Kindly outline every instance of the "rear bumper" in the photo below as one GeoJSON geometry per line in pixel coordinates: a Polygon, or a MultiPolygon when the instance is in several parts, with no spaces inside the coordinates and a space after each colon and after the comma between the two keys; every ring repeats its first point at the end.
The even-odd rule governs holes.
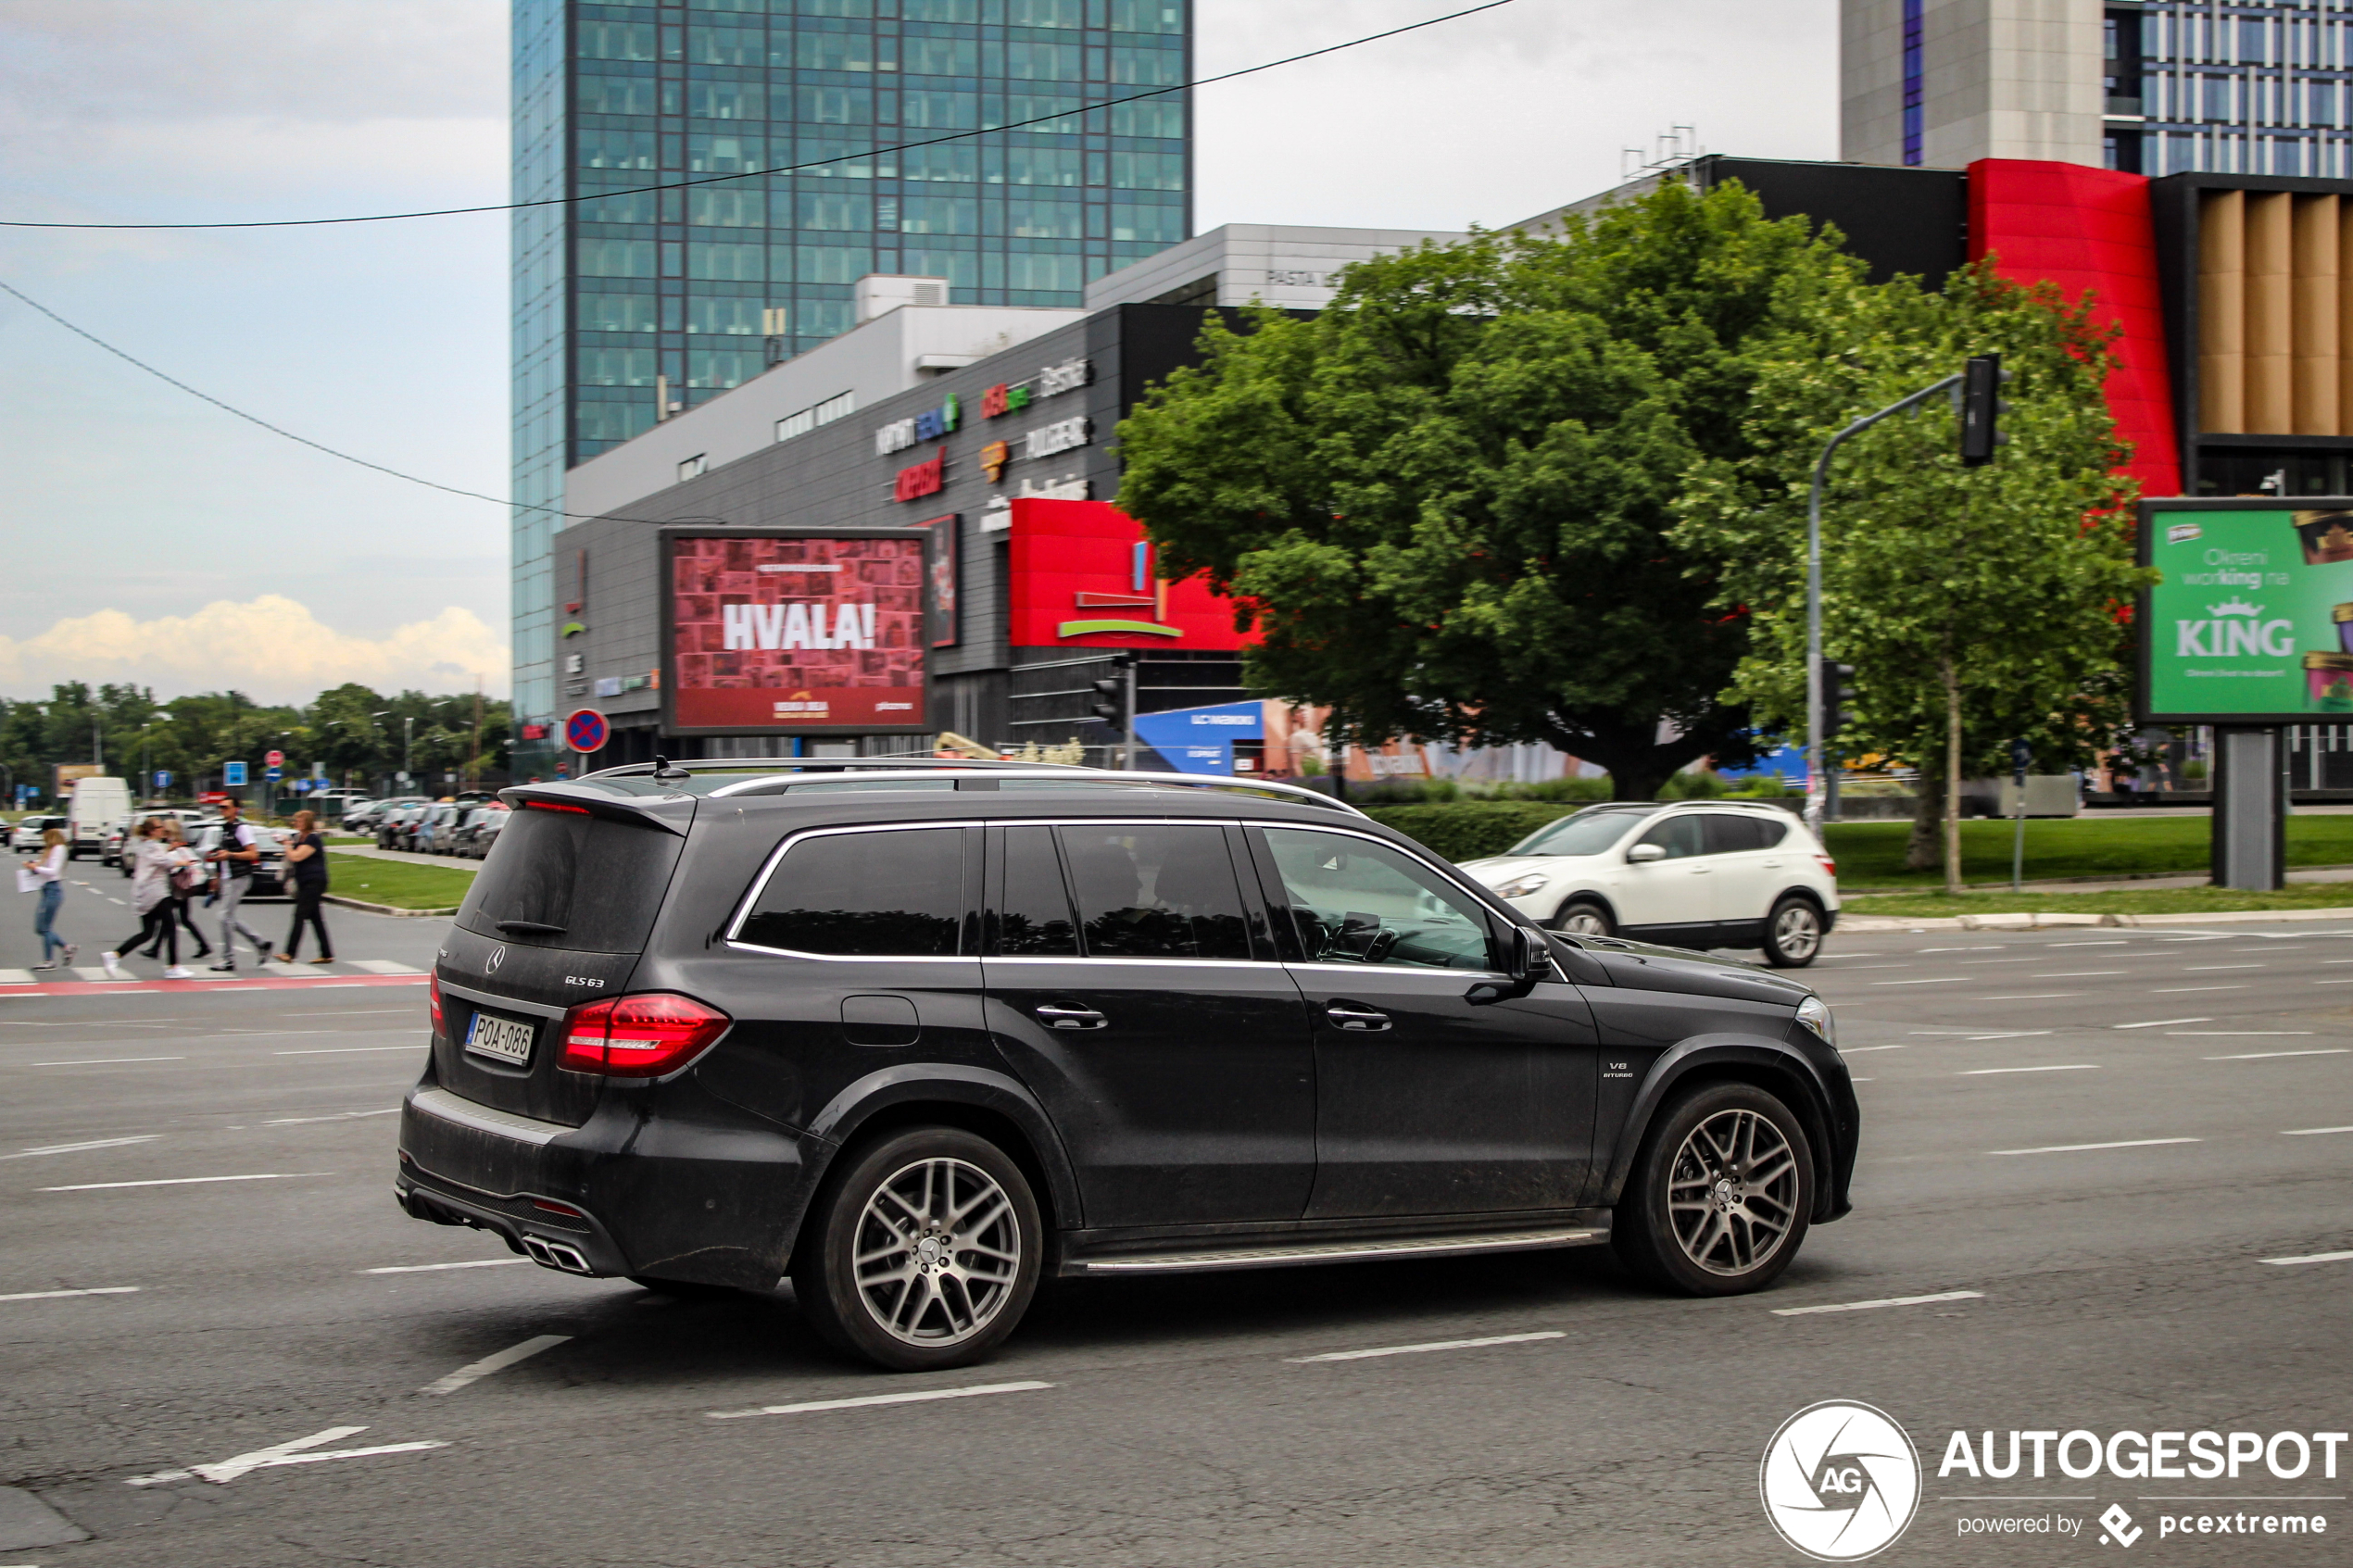
{"type": "Polygon", "coordinates": [[[645,1275],[766,1289],[785,1272],[807,1194],[806,1173],[820,1165],[818,1142],[778,1129],[678,1119],[674,1106],[651,1122],[639,1114],[648,1097],[676,1085],[648,1085],[607,1091],[597,1112],[580,1127],[533,1120],[465,1100],[428,1080],[410,1091],[402,1110],[396,1197],[411,1217],[490,1230],[535,1261],[596,1276],[645,1275]],[[568,1248],[583,1267],[561,1261],[568,1248]]]}

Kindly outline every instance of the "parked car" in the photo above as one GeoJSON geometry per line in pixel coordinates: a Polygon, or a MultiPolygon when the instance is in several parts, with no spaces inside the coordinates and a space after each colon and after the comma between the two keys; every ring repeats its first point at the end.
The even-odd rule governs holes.
{"type": "Polygon", "coordinates": [[[469,807],[450,835],[450,854],[484,859],[503,822],[511,813],[504,805],[469,807]]]}
{"type": "Polygon", "coordinates": [[[1466,861],[1462,868],[1526,915],[1554,930],[1576,935],[1619,935],[1689,948],[1762,948],[1768,962],[1785,968],[1811,964],[1840,910],[1833,859],[1803,822],[1786,810],[1768,805],[1708,800],[1667,805],[1615,804],[1588,808],[1541,828],[1500,857],[1466,861]]]}
{"type": "Polygon", "coordinates": [[[395,806],[381,816],[376,834],[378,847],[407,850],[413,847],[412,832],[419,820],[433,809],[432,802],[410,802],[395,806]]]}
{"type": "Polygon", "coordinates": [[[454,804],[444,803],[433,806],[418,818],[411,828],[409,847],[417,853],[446,854],[452,852],[452,834],[467,809],[454,804]]]}
{"type": "Polygon", "coordinates": [[[69,826],[69,819],[61,814],[28,814],[19,819],[9,835],[9,847],[12,853],[28,854],[39,852],[43,847],[43,835],[51,826],[65,831],[69,826]]]}
{"type": "Polygon", "coordinates": [[[394,1190],[411,1217],[490,1230],[543,1266],[684,1293],[793,1282],[799,1309],[837,1349],[901,1371],[975,1361],[1014,1331],[1042,1275],[1123,1275],[1610,1244],[1644,1279],[1694,1296],[1758,1290],[1785,1269],[1810,1226],[1846,1214],[1860,1119],[1828,1006],[1794,979],[1757,967],[1594,935],[1553,935],[1462,873],[1343,804],[1295,786],[1168,775],[899,761],[826,770],[634,767],[506,792],[516,808],[445,937],[428,985],[432,1052],[402,1113],[394,1190]]]}
{"type": "Polygon", "coordinates": [[[118,819],[109,825],[102,841],[100,865],[109,867],[123,866],[127,876],[131,871],[125,861],[123,847],[128,839],[132,824],[139,819],[132,816],[126,816],[118,819]]]}

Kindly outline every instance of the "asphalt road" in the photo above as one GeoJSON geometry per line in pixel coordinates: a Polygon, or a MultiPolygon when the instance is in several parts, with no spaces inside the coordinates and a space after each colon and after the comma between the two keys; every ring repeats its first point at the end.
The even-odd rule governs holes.
{"type": "MultiPolygon", "coordinates": [[[[892,1378],[831,1360],[782,1298],[696,1302],[541,1271],[482,1235],[409,1222],[390,1199],[392,1110],[422,1057],[422,996],[397,976],[54,995],[0,986],[0,1481],[1,1563],[247,1568],[299,1564],[1089,1565],[1794,1563],[1758,1503],[1758,1457],[1787,1417],[1821,1399],[1868,1400],[1905,1424],[1928,1467],[1917,1519],[1880,1562],[2043,1562],[2113,1557],[2094,1517],[2118,1502],[2139,1520],[2132,1556],[2181,1563],[2345,1562],[2346,1474],[2205,1483],[1938,1476],[1950,1430],[2346,1430],[2352,1261],[2266,1262],[2353,1249],[2353,928],[2217,924],[2197,930],[1843,937],[1814,973],[1839,1009],[1867,1119],[1855,1214],[1815,1233],[1781,1285],[1762,1297],[1697,1302],[1646,1294],[1597,1251],[1056,1286],[993,1364],[947,1374],[892,1378]],[[2325,1515],[2327,1537],[2159,1538],[2160,1496],[2325,1515]],[[2080,1534],[1962,1538],[1963,1519],[2073,1519],[2080,1534]],[[773,1406],[999,1387],[964,1398],[756,1413],[773,1406]],[[1791,1314],[1917,1296],[1946,1299],[1791,1314]]],[[[427,952],[441,923],[343,917],[346,953],[427,952]]]]}

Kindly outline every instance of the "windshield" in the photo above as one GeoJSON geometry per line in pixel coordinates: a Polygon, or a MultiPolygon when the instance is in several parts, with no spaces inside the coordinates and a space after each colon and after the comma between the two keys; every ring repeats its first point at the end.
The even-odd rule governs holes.
{"type": "Polygon", "coordinates": [[[1513,856],[1583,856],[1602,853],[1615,845],[1632,826],[1663,808],[1654,806],[1632,808],[1592,808],[1546,825],[1505,852],[1513,856]]]}

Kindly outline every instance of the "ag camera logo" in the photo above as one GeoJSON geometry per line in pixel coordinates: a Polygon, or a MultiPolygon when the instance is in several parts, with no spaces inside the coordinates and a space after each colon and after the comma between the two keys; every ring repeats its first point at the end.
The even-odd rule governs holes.
{"type": "Polygon", "coordinates": [[[1887,1414],[1866,1404],[1834,1400],[1811,1405],[1785,1421],[1768,1444],[1760,1469],[1760,1496],[1769,1523],[1792,1548],[1819,1562],[1848,1562],[1869,1558],[1899,1538],[1915,1515],[1921,1492],[1921,1465],[1907,1434],[1887,1414]]]}

